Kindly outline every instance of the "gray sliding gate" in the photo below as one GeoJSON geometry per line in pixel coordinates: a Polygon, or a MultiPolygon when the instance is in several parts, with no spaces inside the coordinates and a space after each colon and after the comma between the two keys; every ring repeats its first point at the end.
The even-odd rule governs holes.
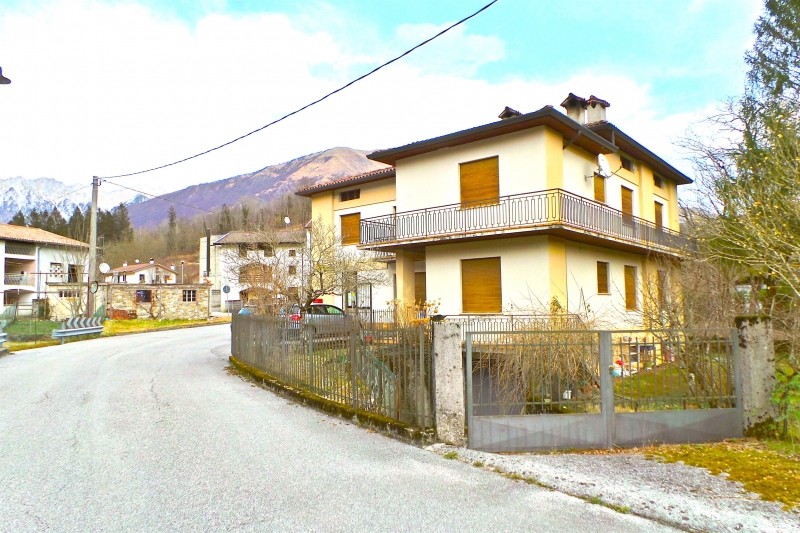
{"type": "Polygon", "coordinates": [[[466,334],[466,375],[468,448],[493,452],[515,452],[620,446],[640,446],[655,443],[681,443],[704,442],[742,436],[738,341],[736,330],[724,328],[695,330],[587,331],[536,331],[470,332],[466,334]]]}

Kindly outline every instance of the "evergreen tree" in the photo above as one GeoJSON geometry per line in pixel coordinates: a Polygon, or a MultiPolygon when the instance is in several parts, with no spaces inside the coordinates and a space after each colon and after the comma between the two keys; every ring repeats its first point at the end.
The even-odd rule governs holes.
{"type": "Polygon", "coordinates": [[[84,215],[79,206],[76,206],[68,222],[68,236],[77,240],[84,241],[88,239],[88,231],[87,222],[84,215]]]}
{"type": "Polygon", "coordinates": [[[168,214],[168,227],[166,237],[166,250],[168,254],[175,253],[176,243],[177,214],[173,204],[171,205],[168,214]]]}
{"type": "Polygon", "coordinates": [[[243,203],[241,206],[242,224],[242,228],[246,230],[249,229],[249,220],[250,208],[247,204],[243,203]]]}
{"type": "Polygon", "coordinates": [[[9,224],[14,225],[21,226],[25,226],[27,225],[25,216],[24,215],[22,211],[20,210],[15,214],[9,222],[9,224]]]}
{"type": "Polygon", "coordinates": [[[57,234],[66,236],[68,232],[67,222],[66,221],[61,214],[58,209],[54,208],[53,210],[47,213],[44,225],[46,230],[57,234]]]}
{"type": "Polygon", "coordinates": [[[42,215],[34,208],[29,214],[29,227],[38,228],[42,228],[43,224],[42,215]]]}
{"type": "Polygon", "coordinates": [[[124,203],[120,203],[114,210],[114,223],[116,240],[131,242],[133,239],[133,230],[127,208],[124,203]]]}

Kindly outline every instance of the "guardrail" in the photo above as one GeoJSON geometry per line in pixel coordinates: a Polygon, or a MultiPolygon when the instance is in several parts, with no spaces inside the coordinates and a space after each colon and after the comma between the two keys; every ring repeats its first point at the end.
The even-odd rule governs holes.
{"type": "Polygon", "coordinates": [[[4,275],[4,285],[21,286],[26,286],[33,285],[34,276],[30,276],[26,274],[8,274],[4,275]]]}
{"type": "Polygon", "coordinates": [[[4,343],[8,341],[8,334],[4,332],[0,332],[0,355],[4,355],[8,352],[8,348],[3,347],[4,343]]]}
{"type": "Polygon", "coordinates": [[[453,204],[369,218],[361,220],[360,245],[382,245],[403,242],[423,241],[435,237],[471,236],[508,230],[541,230],[558,227],[615,239],[633,244],[672,250],[696,247],[693,240],[680,233],[561,189],[552,189],[543,191],[506,196],[477,202],[453,204]]]}
{"type": "Polygon", "coordinates": [[[52,330],[52,339],[61,339],[61,344],[64,344],[64,340],[69,337],[96,334],[102,333],[103,329],[103,324],[104,318],[100,317],[94,317],[90,318],[72,318],[62,323],[62,328],[57,330],[52,330]]]}

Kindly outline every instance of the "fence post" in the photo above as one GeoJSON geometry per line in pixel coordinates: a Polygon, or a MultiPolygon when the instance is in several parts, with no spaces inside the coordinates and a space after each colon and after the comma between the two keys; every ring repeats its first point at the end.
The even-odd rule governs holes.
{"type": "MultiPolygon", "coordinates": [[[[304,331],[303,329],[298,329],[299,337],[304,333],[306,333],[309,360],[309,385],[312,392],[316,392],[315,384],[313,348],[314,341],[313,330],[307,327],[304,331]]],[[[298,324],[298,328],[301,328],[302,324],[298,324]]]]}
{"type": "Polygon", "coordinates": [[[355,328],[351,328],[349,334],[349,355],[351,370],[351,374],[352,378],[351,382],[352,392],[352,400],[354,409],[358,409],[357,383],[356,354],[357,333],[355,328]]]}
{"type": "Polygon", "coordinates": [[[614,437],[615,430],[614,425],[614,392],[612,374],[613,367],[612,346],[612,339],[611,332],[602,330],[599,334],[599,352],[600,374],[601,408],[605,423],[607,449],[613,449],[614,437]]]}
{"type": "Polygon", "coordinates": [[[736,383],[737,389],[741,388],[744,434],[756,436],[764,432],[770,432],[771,426],[778,420],[778,408],[772,402],[772,393],[776,383],[776,372],[774,348],[770,318],[765,316],[740,316],[735,319],[737,329],[741,363],[740,374],[741,383],[736,383]]]}
{"type": "MultiPolygon", "coordinates": [[[[437,440],[457,446],[464,446],[464,418],[465,414],[464,401],[464,373],[461,348],[460,325],[456,323],[438,322],[433,325],[433,366],[435,401],[435,419],[437,440]]],[[[468,382],[471,376],[468,372],[467,376],[468,382]]]]}

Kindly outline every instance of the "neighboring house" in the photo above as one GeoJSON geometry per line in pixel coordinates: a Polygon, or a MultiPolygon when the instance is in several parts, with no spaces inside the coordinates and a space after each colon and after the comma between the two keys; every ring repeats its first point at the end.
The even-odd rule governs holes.
{"type": "Polygon", "coordinates": [[[88,258],[88,244],[36,228],[30,228],[0,223],[0,273],[2,277],[1,287],[3,295],[0,311],[5,310],[6,306],[15,305],[19,315],[29,315],[35,311],[45,313],[46,307],[60,308],[64,303],[81,297],[81,287],[85,287],[88,258]]]}
{"type": "MultiPolygon", "coordinates": [[[[198,278],[200,283],[211,283],[211,307],[212,311],[218,311],[222,310],[223,302],[223,295],[221,290],[223,286],[222,279],[222,266],[220,260],[219,248],[212,246],[207,246],[207,239],[204,237],[200,239],[199,254],[199,274],[198,278]],[[207,252],[210,252],[210,272],[208,271],[207,252]]],[[[211,244],[225,235],[220,234],[218,235],[211,235],[211,244]]]]}
{"type": "Polygon", "coordinates": [[[98,296],[98,306],[105,303],[108,319],[127,319],[131,318],[146,319],[169,320],[179,319],[190,320],[206,319],[209,315],[209,299],[210,286],[206,284],[146,283],[103,283],[99,285],[98,296]]]}
{"type": "Polygon", "coordinates": [[[131,265],[124,261],[121,267],[113,268],[105,277],[106,283],[123,284],[174,284],[178,283],[179,274],[175,269],[174,264],[169,267],[160,264],[156,262],[151,258],[149,262],[142,264],[137,262],[131,265]]]}
{"type": "Polygon", "coordinates": [[[367,157],[393,167],[303,189],[296,194],[312,198],[312,215],[340,229],[344,244],[385,254],[394,283],[393,292],[401,301],[440,300],[439,312],[447,315],[540,312],[555,308],[599,317],[616,324],[642,324],[642,282],[657,279],[660,288],[668,284],[668,275],[656,258],[677,259],[690,241],[679,233],[677,186],[692,183],[689,178],[605,119],[608,103],[593,96],[586,100],[572,94],[562,102],[566,115],[549,106],[525,115],[506,107],[496,122],[371,154],[367,157]],[[608,161],[612,174],[605,177],[598,167],[601,154],[608,161]]]}
{"type": "MultiPolygon", "coordinates": [[[[286,271],[280,273],[287,281],[289,291],[300,285],[301,265],[298,250],[304,246],[306,236],[304,230],[282,230],[269,237],[270,243],[262,242],[267,239],[263,233],[243,230],[230,232],[212,240],[212,277],[212,287],[221,289],[227,286],[230,290],[227,294],[223,293],[220,305],[223,311],[238,307],[247,300],[254,290],[269,287],[270,281],[266,275],[270,265],[279,265],[286,271]]],[[[202,238],[201,243],[201,269],[205,269],[205,252],[202,238]]]]}

